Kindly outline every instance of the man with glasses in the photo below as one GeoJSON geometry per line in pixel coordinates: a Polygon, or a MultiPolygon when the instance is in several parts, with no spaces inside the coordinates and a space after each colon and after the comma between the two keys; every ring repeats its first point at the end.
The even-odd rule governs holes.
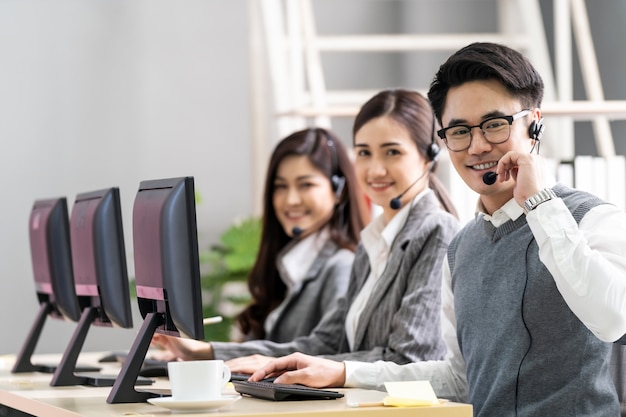
{"type": "Polygon", "coordinates": [[[354,386],[380,389],[385,381],[429,379],[438,396],[472,403],[475,416],[619,416],[619,402],[608,366],[612,344],[626,334],[626,213],[590,194],[557,184],[546,175],[538,153],[543,128],[540,108],[543,95],[543,80],[525,57],[508,47],[490,43],[474,43],[456,52],[440,68],[427,94],[442,128],[438,133],[448,147],[450,160],[467,185],[480,195],[476,215],[450,244],[442,291],[442,332],[448,347],[447,359],[402,365],[380,362],[370,364],[351,362],[339,363],[297,354],[278,359],[253,375],[256,380],[271,372],[288,370],[276,382],[298,382],[314,386],[354,386]]]}

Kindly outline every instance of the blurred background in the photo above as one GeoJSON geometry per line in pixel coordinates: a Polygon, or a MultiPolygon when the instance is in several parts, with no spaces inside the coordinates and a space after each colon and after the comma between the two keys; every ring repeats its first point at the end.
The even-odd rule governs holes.
{"type": "MultiPolygon", "coordinates": [[[[304,37],[332,35],[419,34],[460,34],[462,45],[481,39],[486,32],[506,32],[512,43],[531,55],[547,80],[558,90],[544,100],[547,126],[542,154],[569,163],[578,155],[603,156],[625,155],[624,118],[626,51],[626,2],[621,0],[585,1],[554,0],[526,1],[502,0],[175,0],[0,0],[0,174],[3,182],[0,217],[0,301],[1,332],[0,354],[17,353],[34,319],[37,309],[28,242],[28,218],[33,200],[66,195],[70,207],[77,193],[120,186],[129,272],[133,276],[131,220],[133,202],[140,180],[194,175],[198,195],[197,216],[200,247],[206,251],[232,225],[259,212],[265,164],[273,144],[292,129],[315,123],[332,126],[349,146],[352,115],[369,94],[387,87],[408,87],[425,91],[437,68],[456,47],[436,48],[437,39],[421,38],[421,53],[395,46],[376,52],[357,43],[345,46],[339,38],[327,43],[333,51],[323,52],[321,45],[307,49],[302,39],[286,36],[290,24],[304,37]],[[572,28],[565,28],[569,41],[559,42],[557,17],[583,5],[595,59],[580,49],[572,28]],[[580,107],[554,105],[556,99],[598,102],[580,107]],[[571,64],[559,69],[558,58],[571,50],[571,64]],[[607,118],[595,124],[585,116],[601,111],[607,118]],[[596,69],[600,85],[585,78],[596,69]],[[305,55],[284,55],[288,46],[305,55]],[[321,70],[322,77],[301,75],[321,70]],[[345,94],[332,95],[329,90],[342,90],[345,94]],[[511,8],[520,6],[531,15],[511,8]]],[[[84,350],[128,350],[140,323],[137,318],[134,330],[91,329],[84,350]]],[[[48,320],[37,352],[63,352],[76,324],[48,320]]],[[[475,201],[460,193],[456,198],[472,207],[475,201]]]]}

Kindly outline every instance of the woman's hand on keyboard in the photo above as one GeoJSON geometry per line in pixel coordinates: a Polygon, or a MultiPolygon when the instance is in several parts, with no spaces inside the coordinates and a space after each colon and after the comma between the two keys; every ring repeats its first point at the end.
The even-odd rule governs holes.
{"type": "Polygon", "coordinates": [[[274,358],[257,354],[248,356],[236,358],[226,361],[226,365],[230,368],[231,372],[234,372],[247,374],[251,374],[264,366],[274,358]]]}
{"type": "Polygon", "coordinates": [[[193,360],[214,359],[214,355],[212,349],[211,344],[206,342],[191,339],[187,339],[159,334],[154,334],[151,343],[152,348],[160,349],[152,353],[152,358],[165,361],[180,360],[193,360]]]}
{"type": "Polygon", "coordinates": [[[250,377],[250,381],[259,381],[265,378],[280,375],[276,378],[275,383],[292,384],[302,384],[308,386],[317,388],[334,387],[341,387],[344,385],[346,376],[344,363],[298,353],[295,353],[290,355],[272,360],[266,365],[257,371],[250,377]]]}

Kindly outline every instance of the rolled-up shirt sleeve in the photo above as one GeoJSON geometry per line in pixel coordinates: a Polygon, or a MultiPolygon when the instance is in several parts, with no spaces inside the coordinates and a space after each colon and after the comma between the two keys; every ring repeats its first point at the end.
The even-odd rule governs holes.
{"type": "Polygon", "coordinates": [[[571,310],[599,339],[608,342],[614,342],[626,334],[626,213],[614,205],[604,204],[594,207],[577,223],[561,199],[554,199],[540,205],[534,210],[527,214],[527,221],[539,246],[539,255],[542,262],[550,272],[561,294],[571,310]]]}

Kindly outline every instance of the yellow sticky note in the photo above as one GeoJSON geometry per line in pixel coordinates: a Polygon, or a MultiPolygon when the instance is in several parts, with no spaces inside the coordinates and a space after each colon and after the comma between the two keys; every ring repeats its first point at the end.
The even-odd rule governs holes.
{"type": "Polygon", "coordinates": [[[429,381],[403,381],[399,382],[385,382],[385,387],[389,396],[384,401],[384,405],[395,406],[421,406],[434,405],[439,403],[435,393],[429,381]]]}

